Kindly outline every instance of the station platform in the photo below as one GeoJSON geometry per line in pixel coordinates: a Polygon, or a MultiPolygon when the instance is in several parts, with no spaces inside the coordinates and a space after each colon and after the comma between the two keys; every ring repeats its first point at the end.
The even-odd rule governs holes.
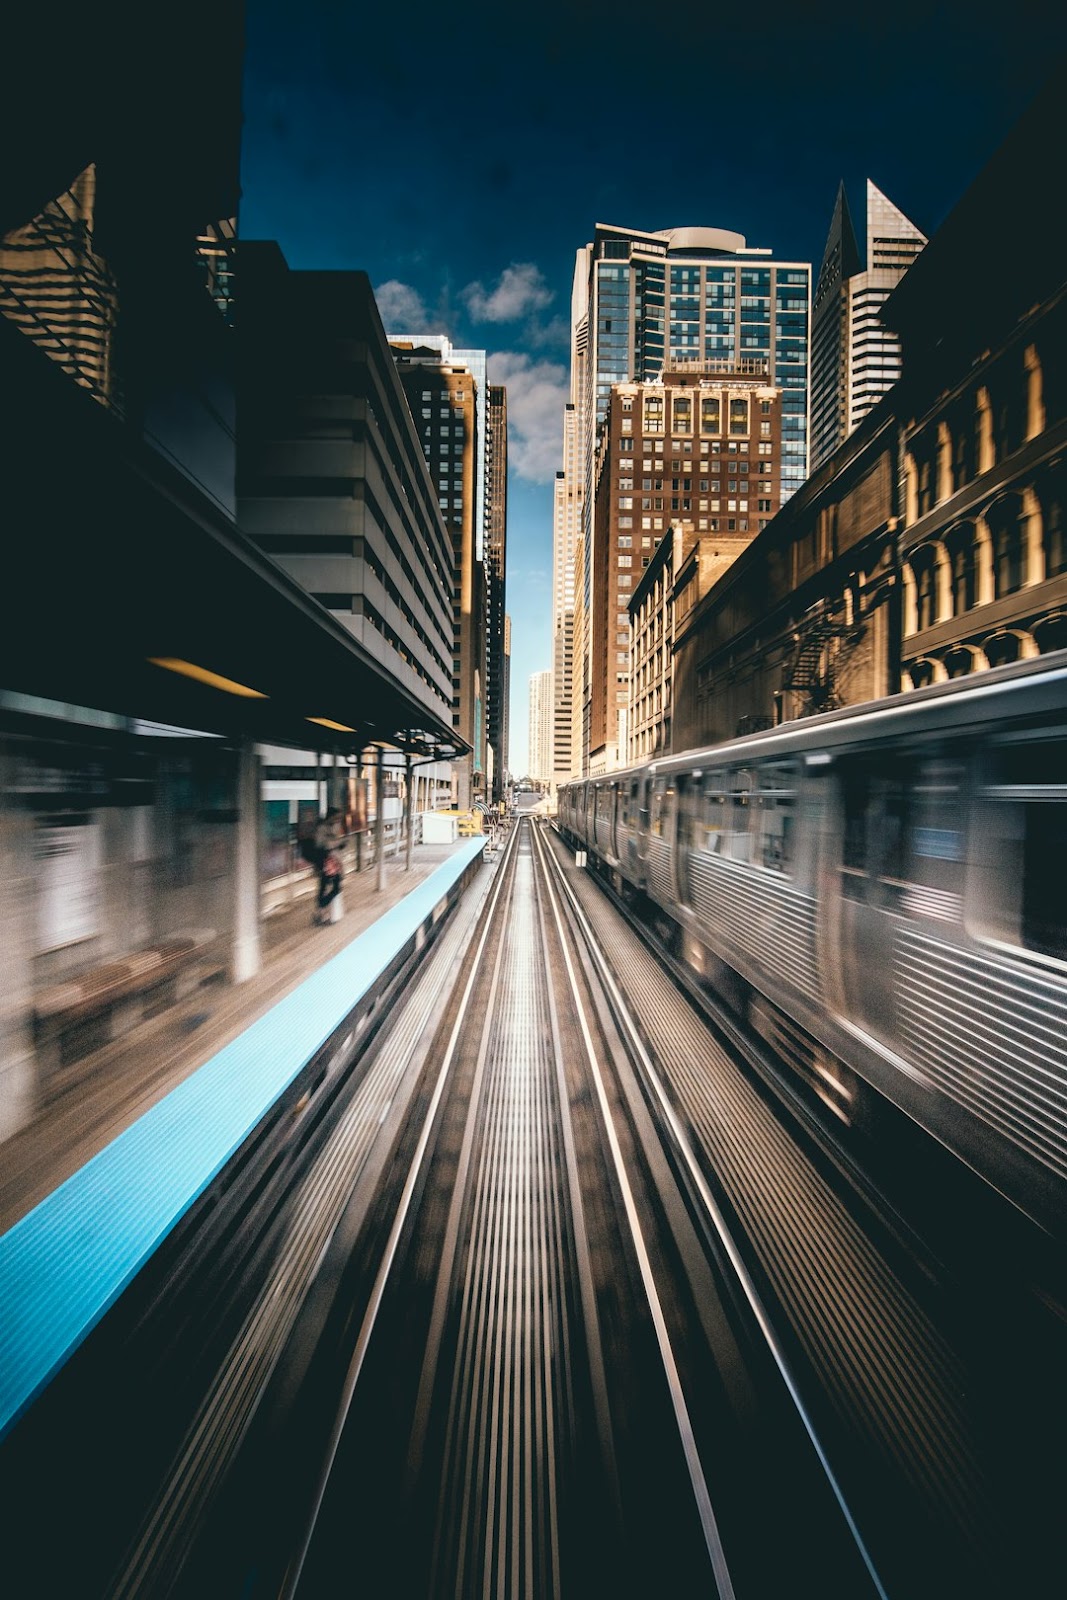
{"type": "Polygon", "coordinates": [[[312,923],[314,875],[312,871],[286,895],[271,895],[261,926],[262,967],[256,977],[236,986],[221,980],[207,984],[82,1060],[76,1081],[40,1109],[31,1121],[0,1146],[0,1237],[15,1223],[191,1074],[425,881],[437,868],[467,846],[468,840],[452,844],[419,844],[413,848],[411,869],[406,871],[402,860],[386,861],[384,888],[377,893],[374,864],[359,873],[348,871],[343,888],[344,914],[340,922],[319,926],[312,923]]]}
{"type": "Polygon", "coordinates": [[[3,1164],[10,1223],[0,1234],[0,1299],[9,1313],[0,1336],[0,1438],[16,1422],[307,1065],[417,944],[481,865],[486,837],[421,849],[409,870],[395,868],[378,894],[357,875],[349,878],[348,911],[334,924],[313,923],[310,895],[276,911],[266,935],[263,967],[253,980],[208,997],[203,989],[147,1027],[133,1029],[68,1096],[10,1142],[21,1159],[3,1164]]]}

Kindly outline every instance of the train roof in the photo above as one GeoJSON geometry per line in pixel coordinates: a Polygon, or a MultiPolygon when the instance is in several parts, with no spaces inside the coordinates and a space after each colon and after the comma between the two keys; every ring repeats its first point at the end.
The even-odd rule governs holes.
{"type": "Polygon", "coordinates": [[[891,738],[900,732],[919,732],[931,728],[965,728],[991,714],[1000,716],[1007,701],[1022,712],[1021,697],[1027,696],[1034,711],[1067,708],[1067,649],[1027,661],[801,719],[734,740],[663,757],[650,764],[651,775],[678,773],[696,765],[753,760],[820,746],[833,747],[862,740],[891,738]]]}
{"type": "Polygon", "coordinates": [[[1008,703],[1014,712],[1041,712],[1067,708],[1067,649],[1033,659],[801,719],[715,745],[694,748],[579,781],[616,784],[638,773],[669,776],[699,767],[763,759],[813,748],[894,737],[899,732],[920,732],[930,728],[966,728],[990,715],[1000,716],[1008,703]]]}

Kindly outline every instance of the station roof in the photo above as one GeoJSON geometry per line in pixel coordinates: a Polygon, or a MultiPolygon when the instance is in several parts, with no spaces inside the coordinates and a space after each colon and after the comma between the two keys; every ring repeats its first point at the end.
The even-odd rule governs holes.
{"type": "Polygon", "coordinates": [[[6,392],[3,573],[6,595],[0,641],[0,688],[209,733],[304,749],[352,754],[372,744],[391,745],[423,757],[447,758],[470,749],[445,719],[405,686],[369,649],[237,529],[225,511],[121,420],[88,396],[21,333],[0,317],[0,361],[6,392]],[[223,682],[188,675],[187,666],[223,682]]]}

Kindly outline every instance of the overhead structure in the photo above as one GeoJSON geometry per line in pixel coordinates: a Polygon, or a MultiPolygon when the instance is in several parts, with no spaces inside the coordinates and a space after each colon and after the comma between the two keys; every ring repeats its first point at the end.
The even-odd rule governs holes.
{"type": "Polygon", "coordinates": [[[205,732],[297,748],[354,754],[372,744],[387,744],[426,758],[447,758],[468,748],[444,719],[413,697],[359,640],[237,528],[226,510],[104,407],[96,405],[15,328],[0,318],[0,353],[8,393],[18,397],[7,425],[5,482],[7,602],[0,651],[0,689],[205,732]]]}

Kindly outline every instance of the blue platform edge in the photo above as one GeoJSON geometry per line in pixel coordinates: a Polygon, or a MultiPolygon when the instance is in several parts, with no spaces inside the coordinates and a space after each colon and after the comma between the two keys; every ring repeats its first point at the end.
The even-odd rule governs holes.
{"type": "Polygon", "coordinates": [[[0,1437],[4,1436],[97,1324],[171,1230],[212,1181],[274,1103],[413,936],[487,844],[484,837],[467,841],[409,894],[134,1123],[0,1237],[0,1437]]]}

